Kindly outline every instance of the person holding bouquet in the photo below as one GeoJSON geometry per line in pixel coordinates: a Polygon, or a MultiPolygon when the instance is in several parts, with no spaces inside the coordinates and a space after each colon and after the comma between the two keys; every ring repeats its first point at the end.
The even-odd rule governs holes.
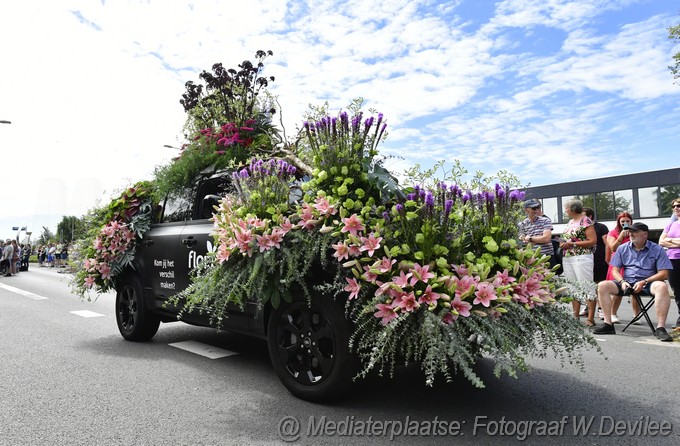
{"type": "MultiPolygon", "coordinates": [[[[563,241],[560,245],[563,252],[563,266],[564,270],[563,277],[573,282],[587,283],[587,286],[594,284],[594,258],[593,254],[597,236],[594,227],[593,221],[583,213],[583,203],[577,199],[570,199],[564,205],[565,212],[570,218],[562,235],[563,241]]],[[[588,306],[588,313],[586,325],[590,327],[596,326],[594,320],[596,301],[595,293],[588,293],[587,297],[577,297],[572,302],[574,316],[578,319],[582,302],[588,306]]]]}

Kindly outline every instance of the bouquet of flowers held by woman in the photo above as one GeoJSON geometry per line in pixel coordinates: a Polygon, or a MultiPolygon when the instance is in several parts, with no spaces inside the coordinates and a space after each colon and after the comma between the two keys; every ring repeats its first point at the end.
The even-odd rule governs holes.
{"type": "Polygon", "coordinates": [[[502,184],[474,191],[459,182],[440,182],[401,189],[377,159],[377,147],[386,129],[383,116],[364,118],[362,114],[351,117],[346,113],[303,124],[314,174],[303,182],[296,182],[290,167],[280,160],[255,160],[234,176],[238,194],[223,198],[214,216],[217,253],[197,269],[192,285],[180,295],[186,310],[209,308],[217,326],[226,315],[226,305],[258,296],[275,307],[297,291],[312,299],[338,298],[346,301],[346,314],[355,328],[350,345],[362,360],[361,377],[374,370],[392,373],[397,362],[418,362],[424,370],[427,385],[440,373],[450,380],[453,372],[460,371],[476,385],[484,385],[472,368],[478,356],[485,354],[496,360],[496,373],[526,370],[525,355],[544,355],[551,349],[564,360],[583,365],[575,347],[597,346],[593,338],[557,304],[554,276],[548,257],[519,247],[516,241],[524,192],[502,184]],[[303,193],[295,204],[288,192],[292,184],[303,193]]]}

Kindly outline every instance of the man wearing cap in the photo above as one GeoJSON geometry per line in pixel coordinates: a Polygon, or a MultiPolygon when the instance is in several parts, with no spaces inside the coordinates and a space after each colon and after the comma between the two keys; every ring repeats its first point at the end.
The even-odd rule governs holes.
{"type": "Polygon", "coordinates": [[[670,298],[668,286],[665,281],[668,275],[668,270],[672,269],[672,265],[666,254],[665,250],[659,245],[648,240],[648,226],[640,222],[636,222],[629,226],[630,241],[621,245],[614,254],[610,262],[612,266],[612,275],[615,280],[606,280],[598,283],[598,298],[604,314],[605,324],[595,329],[593,334],[616,334],[611,321],[611,295],[622,295],[631,293],[655,296],[655,302],[657,322],[656,337],[665,342],[671,342],[672,338],[665,329],[665,325],[670,306],[670,298]],[[625,269],[623,274],[621,274],[621,268],[625,269]]]}
{"type": "Polygon", "coordinates": [[[528,244],[536,245],[540,246],[542,254],[550,256],[551,260],[551,265],[554,266],[554,252],[551,240],[553,227],[550,219],[542,214],[540,201],[533,199],[529,199],[524,202],[524,207],[527,217],[520,223],[519,232],[519,237],[521,242],[528,244]]]}

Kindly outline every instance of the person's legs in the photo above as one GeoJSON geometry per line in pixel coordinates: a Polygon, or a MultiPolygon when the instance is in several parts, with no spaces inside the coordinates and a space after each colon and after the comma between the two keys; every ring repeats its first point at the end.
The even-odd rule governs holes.
{"type": "MultiPolygon", "coordinates": [[[[581,282],[590,283],[594,282],[594,262],[593,255],[576,256],[577,261],[574,267],[576,274],[576,279],[581,282]]],[[[590,296],[586,303],[588,310],[587,322],[585,323],[589,326],[595,326],[594,319],[597,301],[596,296],[590,296]]]]}
{"type": "Polygon", "coordinates": [[[604,315],[604,319],[605,323],[611,325],[612,305],[612,295],[616,295],[619,293],[619,289],[614,281],[603,281],[598,284],[598,296],[599,304],[603,311],[604,315]]]}
{"type": "MultiPolygon", "coordinates": [[[[564,257],[562,265],[564,270],[563,275],[566,279],[574,280],[577,278],[577,274],[575,270],[575,264],[574,257],[564,257]]],[[[581,304],[578,300],[574,299],[572,302],[572,306],[573,314],[576,319],[579,319],[579,316],[581,304]]]]}
{"type": "Polygon", "coordinates": [[[667,317],[670,306],[670,297],[668,287],[665,281],[656,281],[651,283],[650,288],[651,293],[655,296],[654,304],[656,308],[657,327],[665,327],[667,317]]]}
{"type": "MultiPolygon", "coordinates": [[[[675,302],[678,308],[678,312],[680,313],[680,259],[671,259],[673,269],[669,270],[668,281],[672,289],[674,294],[675,302]]],[[[680,316],[679,316],[674,326],[674,328],[680,327],[680,316]]]]}

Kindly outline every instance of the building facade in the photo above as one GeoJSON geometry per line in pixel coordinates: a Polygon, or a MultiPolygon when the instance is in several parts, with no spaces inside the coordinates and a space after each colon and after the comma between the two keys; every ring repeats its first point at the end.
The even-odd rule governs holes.
{"type": "Polygon", "coordinates": [[[670,204],[673,200],[680,197],[680,167],[670,169],[653,171],[532,187],[527,188],[527,198],[535,198],[542,202],[544,214],[553,220],[556,235],[561,233],[568,218],[564,212],[563,204],[568,200],[574,198],[580,199],[586,207],[593,207],[598,221],[605,224],[611,229],[615,226],[617,214],[624,211],[629,212],[635,221],[642,221],[650,227],[650,239],[657,240],[672,215],[670,204]]]}

